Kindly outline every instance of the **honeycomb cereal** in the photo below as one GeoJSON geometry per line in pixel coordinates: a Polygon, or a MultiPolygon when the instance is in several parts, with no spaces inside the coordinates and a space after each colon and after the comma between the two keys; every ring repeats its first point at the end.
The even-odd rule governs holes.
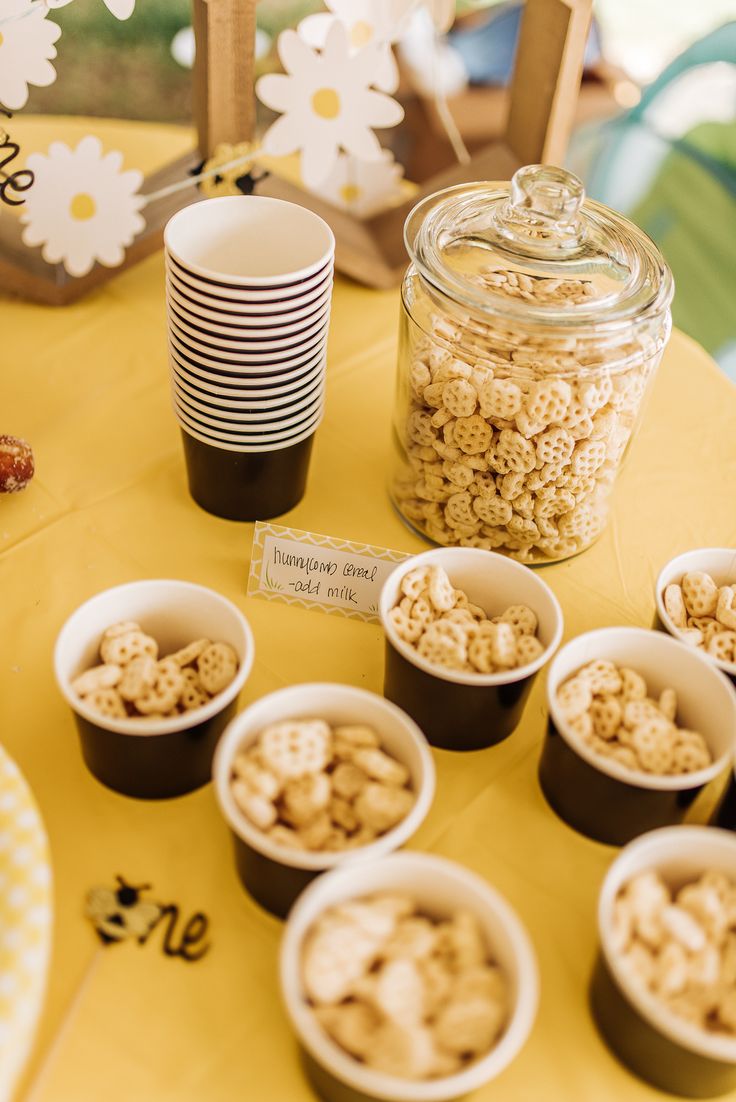
{"type": "MultiPolygon", "coordinates": [[[[564,558],[586,548],[601,534],[607,519],[611,487],[635,426],[641,402],[668,333],[664,322],[656,338],[636,329],[614,346],[604,338],[548,335],[440,310],[428,296],[422,332],[410,325],[405,340],[410,381],[405,405],[398,410],[396,427],[400,462],[391,490],[399,511],[421,532],[440,545],[459,544],[494,549],[531,563],[564,558]],[[483,505],[466,468],[468,458],[477,461],[476,472],[496,483],[490,502],[522,500],[512,505],[483,505]],[[471,516],[464,498],[460,518],[457,491],[467,491],[474,498],[471,516]],[[543,486],[567,493],[564,499],[539,496],[543,486]],[[421,510],[428,501],[441,506],[431,520],[421,510]],[[513,474],[514,494],[501,482],[513,474]]],[[[481,288],[538,306],[572,306],[591,303],[599,293],[591,280],[547,278],[490,266],[467,278],[481,288]]]]}
{"type": "Polygon", "coordinates": [[[463,910],[440,919],[422,914],[412,897],[376,894],[357,901],[342,902],[326,910],[307,932],[302,950],[301,975],[304,996],[324,1030],[346,1053],[380,1072],[410,1080],[431,1079],[457,1073],[487,1054],[503,1035],[510,1011],[510,992],[505,974],[494,961],[475,915],[463,910]]]}
{"type": "Polygon", "coordinates": [[[102,664],[82,672],[71,683],[72,691],[101,716],[123,719],[149,720],[175,716],[194,711],[207,703],[231,683],[237,672],[239,664],[235,651],[227,643],[213,643],[206,639],[196,640],[169,655],[159,659],[159,645],[154,638],[144,632],[138,622],[122,621],[107,628],[102,635],[99,651],[102,664]],[[213,662],[204,665],[202,659],[214,653],[218,660],[215,678],[213,662]]]}
{"type": "Polygon", "coordinates": [[[706,1032],[736,1037],[736,932],[736,884],[719,871],[707,870],[696,879],[674,888],[656,871],[641,872],[621,888],[614,905],[614,940],[620,960],[632,983],[649,991],[672,1013],[696,1025],[706,1032]]]}
{"type": "Polygon", "coordinates": [[[664,688],[657,701],[649,696],[645,679],[635,670],[617,667],[611,661],[599,659],[588,663],[560,684],[556,693],[556,702],[562,719],[581,741],[598,756],[615,761],[629,769],[657,775],[678,775],[706,768],[713,760],[707,744],[701,733],[677,726],[677,694],[673,688],[664,688]]]}
{"type": "MultiPolygon", "coordinates": [[[[472,603],[463,591],[455,588],[442,566],[411,568],[403,577],[400,586],[401,598],[387,614],[401,640],[416,648],[418,654],[430,664],[452,670],[482,674],[512,670],[534,661],[543,653],[544,647],[536,635],[538,624],[536,613],[525,605],[511,605],[491,620],[484,610],[472,603]]],[[[491,500],[507,504],[499,497],[494,499],[475,498],[475,502],[491,500]]]]}
{"type": "Polygon", "coordinates": [[[361,724],[332,726],[319,718],[297,718],[270,725],[235,756],[231,773],[231,792],[238,807],[257,828],[264,831],[279,846],[315,851],[332,851],[350,849],[369,844],[404,819],[416,801],[407,767],[381,747],[379,734],[371,727],[361,724]]]}
{"type": "Polygon", "coordinates": [[[719,586],[707,572],[694,571],[684,574],[680,581],[668,584],[662,595],[664,606],[677,635],[682,641],[703,651],[717,660],[732,665],[736,668],[736,583],[729,583],[719,586]]]}

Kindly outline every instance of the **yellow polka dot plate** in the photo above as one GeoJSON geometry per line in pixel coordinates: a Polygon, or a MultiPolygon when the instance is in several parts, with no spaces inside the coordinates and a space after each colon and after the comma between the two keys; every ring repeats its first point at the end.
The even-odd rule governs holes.
{"type": "Polygon", "coordinates": [[[30,1053],[37,1023],[42,1007],[49,961],[52,929],[52,890],[48,843],[41,818],[32,795],[17,766],[0,746],[0,1102],[10,1098],[30,1053]]]}

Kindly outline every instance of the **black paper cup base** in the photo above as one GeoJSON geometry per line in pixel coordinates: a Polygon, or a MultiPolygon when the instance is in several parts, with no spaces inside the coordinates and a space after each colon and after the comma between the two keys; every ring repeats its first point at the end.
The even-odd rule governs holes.
{"type": "Polygon", "coordinates": [[[305,493],[314,434],[295,444],[277,450],[261,452],[238,452],[221,449],[196,439],[181,429],[190,493],[196,503],[208,512],[224,519],[243,521],[262,520],[282,515],[297,505],[305,493]]]}
{"type": "Polygon", "coordinates": [[[500,742],[512,733],[520,721],[524,706],[536,675],[498,686],[474,686],[454,683],[430,674],[411,663],[386,639],[385,660],[384,696],[407,712],[420,728],[430,744],[438,748],[460,751],[484,749],[500,742]]]}
{"type": "Polygon", "coordinates": [[[558,816],[576,831],[594,840],[619,847],[649,830],[680,823],[692,803],[702,790],[702,786],[677,790],[659,790],[643,788],[624,782],[597,769],[574,751],[562,737],[550,719],[539,765],[539,781],[546,800],[558,816]]]}
{"type": "Polygon", "coordinates": [[[599,954],[590,985],[589,994],[592,1016],[603,1039],[617,1058],[633,1073],[661,1090],[686,1098],[712,1098],[728,1092],[736,1086],[736,1066],[688,1050],[666,1037],[645,1020],[629,1002],[614,979],[603,956],[599,954]]]}
{"type": "Polygon", "coordinates": [[[319,870],[301,869],[276,862],[249,846],[235,833],[231,831],[238,874],[244,889],[266,910],[277,917],[283,919],[302,890],[319,874],[319,870]]]}
{"type": "Polygon", "coordinates": [[[108,731],[75,713],[84,761],[95,778],[107,787],[123,795],[143,799],[161,799],[182,796],[210,782],[214,751],[220,735],[235,712],[236,700],[207,721],[180,731],[165,734],[131,735],[108,731]]]}

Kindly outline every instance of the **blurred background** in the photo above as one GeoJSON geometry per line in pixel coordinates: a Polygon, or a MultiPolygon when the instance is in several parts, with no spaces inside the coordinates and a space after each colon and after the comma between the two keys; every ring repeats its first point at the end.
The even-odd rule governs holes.
{"type": "MultiPolygon", "coordinates": [[[[674,322],[704,345],[736,382],[736,0],[596,0],[576,125],[566,164],[583,178],[589,194],[626,213],[658,242],[675,273],[674,322]]],[[[191,121],[191,69],[194,51],[189,0],[141,0],[129,21],[117,22],[99,0],[78,0],[52,13],[64,33],[55,63],[59,80],[48,88],[33,88],[25,112],[95,115],[185,123],[191,121]]],[[[417,17],[397,49],[401,73],[400,99],[406,109],[406,123],[389,137],[409,179],[421,180],[454,160],[434,99],[437,83],[447,97],[452,115],[469,150],[481,147],[501,133],[523,0],[458,0],[456,21],[441,47],[437,74],[428,73],[427,22],[417,17]]],[[[257,72],[278,69],[275,42],[278,32],[323,7],[317,0],[261,0],[258,6],[257,72]]]]}

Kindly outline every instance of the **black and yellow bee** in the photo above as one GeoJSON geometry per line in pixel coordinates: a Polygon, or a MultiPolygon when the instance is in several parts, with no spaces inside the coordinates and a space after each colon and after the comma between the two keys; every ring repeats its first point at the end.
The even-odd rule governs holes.
{"type": "Polygon", "coordinates": [[[130,938],[134,938],[140,941],[144,940],[160,917],[161,909],[160,905],[148,900],[141,899],[141,893],[150,889],[150,885],[133,886],[117,875],[118,888],[98,887],[91,889],[86,897],[85,914],[91,920],[100,939],[106,944],[123,941],[130,938]]]}

